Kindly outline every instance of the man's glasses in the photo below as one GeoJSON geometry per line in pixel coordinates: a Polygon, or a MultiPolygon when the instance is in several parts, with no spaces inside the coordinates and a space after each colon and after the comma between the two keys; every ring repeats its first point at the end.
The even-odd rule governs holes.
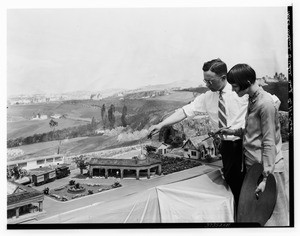
{"type": "Polygon", "coordinates": [[[213,82],[211,80],[207,80],[203,79],[204,82],[208,85],[212,85],[213,82]]]}
{"type": "MultiPolygon", "coordinates": [[[[208,85],[212,85],[213,83],[214,80],[215,82],[215,79],[209,80],[203,79],[204,82],[208,85]]],[[[222,76],[218,77],[220,78],[223,78],[227,76],[224,75],[222,76]]]]}

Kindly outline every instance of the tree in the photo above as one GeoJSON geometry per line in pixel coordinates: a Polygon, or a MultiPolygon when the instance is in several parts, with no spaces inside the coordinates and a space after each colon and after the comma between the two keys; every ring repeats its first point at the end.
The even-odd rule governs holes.
{"type": "Polygon", "coordinates": [[[115,120],[114,111],[115,113],[115,108],[113,104],[112,103],[108,111],[108,119],[110,124],[110,128],[112,129],[114,128],[115,120]]]}
{"type": "Polygon", "coordinates": [[[49,123],[50,128],[53,128],[53,132],[55,128],[55,126],[58,126],[58,122],[57,122],[52,119],[51,119],[49,123]]]}
{"type": "Polygon", "coordinates": [[[122,110],[122,114],[121,118],[122,126],[125,127],[127,126],[126,116],[127,114],[127,109],[126,105],[124,105],[122,110]]]}
{"type": "Polygon", "coordinates": [[[145,148],[147,152],[147,154],[153,153],[156,152],[157,148],[153,146],[149,145],[146,145],[145,148]]]}
{"type": "Polygon", "coordinates": [[[106,109],[105,106],[105,104],[103,104],[101,108],[101,117],[102,121],[103,121],[106,109]]]}
{"type": "Polygon", "coordinates": [[[22,178],[26,176],[28,176],[28,172],[24,169],[22,169],[22,168],[18,166],[14,166],[12,169],[8,170],[9,172],[7,176],[9,178],[14,177],[14,179],[17,179],[22,178]]]}
{"type": "Polygon", "coordinates": [[[87,166],[90,164],[87,162],[87,158],[85,156],[81,155],[79,156],[74,158],[74,161],[79,169],[80,169],[80,174],[83,174],[83,169],[87,169],[87,166]]]}
{"type": "Polygon", "coordinates": [[[105,104],[103,104],[101,110],[101,117],[103,125],[103,129],[107,128],[106,127],[107,119],[106,109],[105,104]]]}
{"type": "Polygon", "coordinates": [[[97,124],[96,121],[94,117],[92,117],[91,123],[91,127],[94,128],[98,125],[97,124]]]}

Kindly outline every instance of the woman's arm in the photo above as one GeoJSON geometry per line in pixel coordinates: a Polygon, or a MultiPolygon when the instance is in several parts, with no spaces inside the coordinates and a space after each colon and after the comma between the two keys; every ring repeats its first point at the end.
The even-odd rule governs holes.
{"type": "Polygon", "coordinates": [[[260,111],[259,116],[260,114],[260,119],[262,138],[261,142],[262,144],[262,160],[264,168],[264,175],[266,176],[274,171],[276,154],[276,121],[275,123],[276,115],[276,109],[272,103],[270,102],[265,102],[261,108],[260,111]]]}

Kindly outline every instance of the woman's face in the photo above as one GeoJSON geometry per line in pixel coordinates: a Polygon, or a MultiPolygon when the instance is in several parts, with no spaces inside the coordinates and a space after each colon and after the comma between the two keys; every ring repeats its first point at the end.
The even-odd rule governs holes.
{"type": "Polygon", "coordinates": [[[248,88],[244,90],[241,90],[240,86],[236,84],[232,84],[232,90],[237,93],[238,96],[241,97],[245,95],[246,93],[247,95],[248,89],[248,88]]]}

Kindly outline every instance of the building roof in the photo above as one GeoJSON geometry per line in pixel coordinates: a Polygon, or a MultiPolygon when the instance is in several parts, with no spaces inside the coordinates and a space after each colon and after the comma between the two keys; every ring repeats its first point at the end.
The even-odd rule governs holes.
{"type": "Polygon", "coordinates": [[[144,161],[137,161],[134,159],[112,159],[96,158],[92,158],[89,163],[89,165],[93,165],[110,166],[142,166],[154,164],[162,162],[160,160],[152,158],[149,158],[144,161]]]}
{"type": "Polygon", "coordinates": [[[189,138],[182,147],[183,149],[185,145],[190,141],[195,148],[199,147],[200,145],[200,144],[205,146],[206,148],[212,146],[213,146],[213,144],[212,139],[208,139],[204,141],[202,141],[208,137],[208,135],[204,135],[200,136],[197,136],[189,138]]]}
{"type": "Polygon", "coordinates": [[[27,201],[34,198],[39,197],[43,198],[44,197],[43,193],[35,189],[19,184],[15,183],[16,182],[7,181],[7,204],[8,206],[19,203],[27,201]]]}
{"type": "Polygon", "coordinates": [[[171,148],[171,145],[170,144],[162,143],[156,148],[164,147],[167,148],[171,148]]]}

